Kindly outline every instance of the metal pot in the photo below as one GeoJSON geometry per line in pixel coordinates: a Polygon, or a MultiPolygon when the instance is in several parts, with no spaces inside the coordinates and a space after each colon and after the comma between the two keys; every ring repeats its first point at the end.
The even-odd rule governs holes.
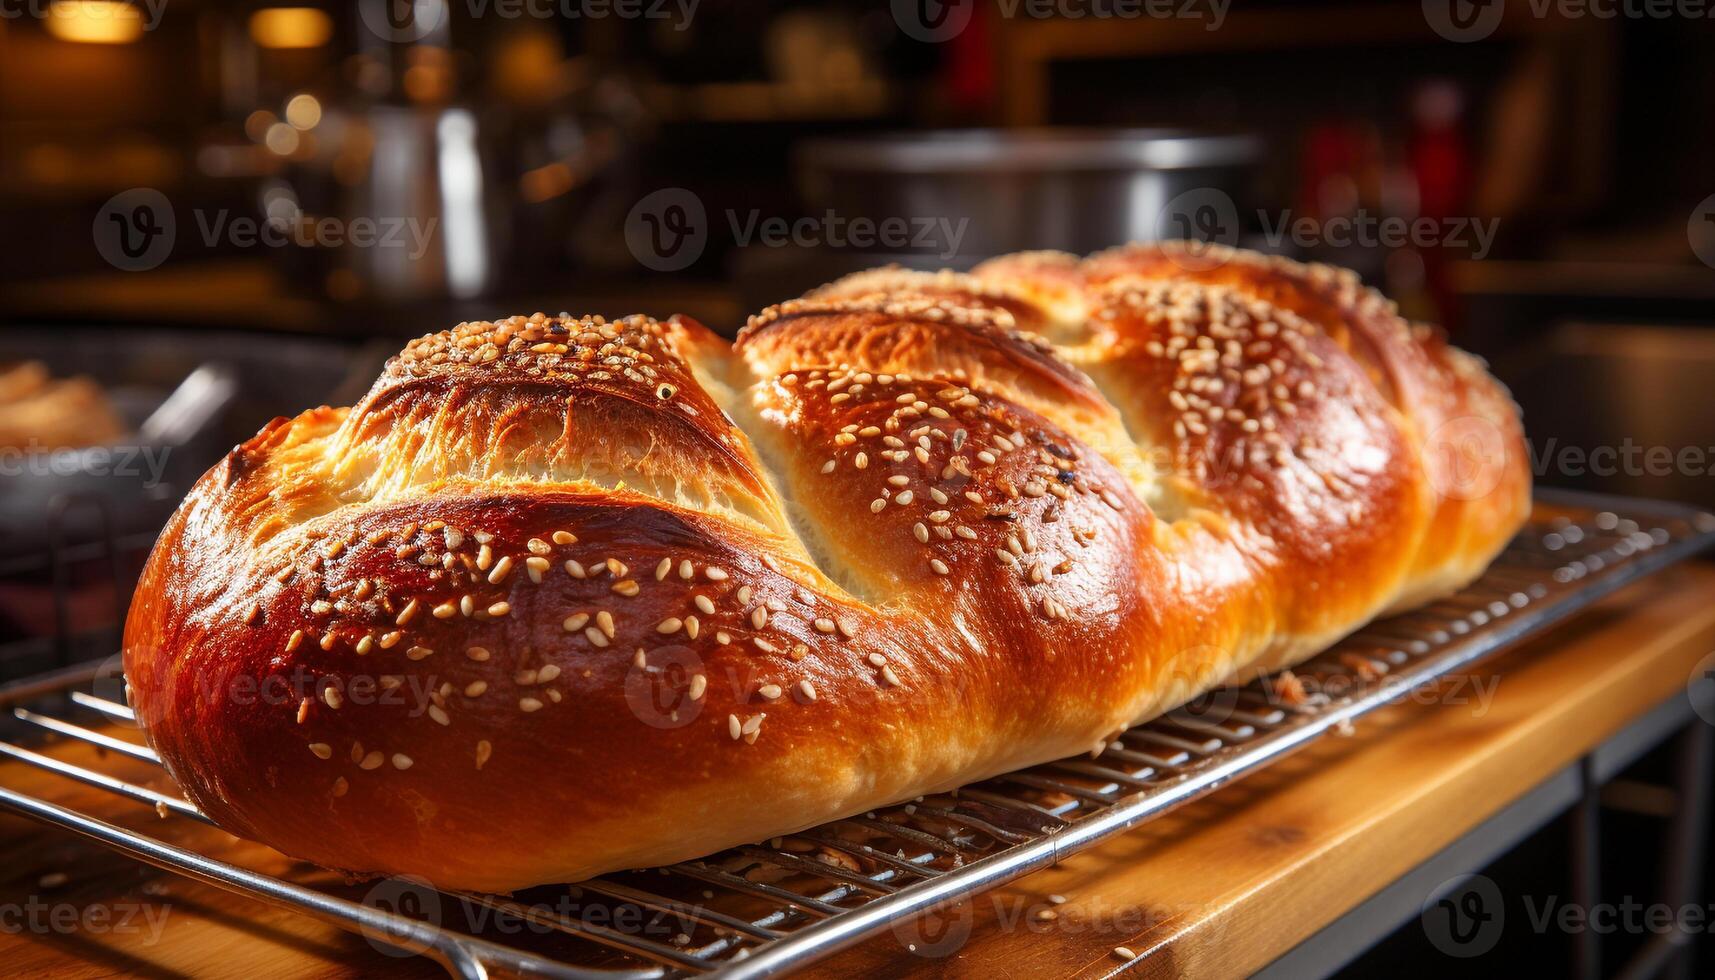
{"type": "Polygon", "coordinates": [[[939,264],[959,266],[995,254],[1024,249],[1050,248],[1082,253],[1129,241],[1174,237],[1238,237],[1237,211],[1261,145],[1254,137],[1156,129],[950,130],[946,131],[823,139],[802,144],[797,160],[801,189],[815,212],[830,209],[842,219],[905,220],[929,236],[926,246],[899,249],[910,254],[938,250],[939,264]],[[1183,217],[1216,213],[1233,228],[1177,227],[1183,217]]]}

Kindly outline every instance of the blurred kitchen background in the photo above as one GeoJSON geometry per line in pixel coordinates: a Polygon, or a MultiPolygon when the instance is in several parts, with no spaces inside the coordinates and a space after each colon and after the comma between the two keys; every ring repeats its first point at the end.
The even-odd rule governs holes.
{"type": "MultiPolygon", "coordinates": [[[[0,573],[36,574],[47,551],[101,555],[121,603],[131,563],[192,478],[271,416],[356,398],[400,340],[468,318],[517,312],[686,313],[731,334],[751,311],[850,270],[885,262],[957,268],[1010,248],[1093,250],[1131,238],[1194,235],[1347,266],[1493,363],[1524,404],[1542,482],[1715,503],[1715,135],[1715,30],[1706,16],[1600,16],[1575,5],[1187,0],[1141,5],[1003,0],[790,3],[776,0],[331,0],[315,6],[205,0],[0,0],[0,410],[0,446],[35,448],[0,481],[0,573]],[[71,475],[43,472],[42,450],[155,452],[159,473],[64,462],[71,475]]],[[[63,636],[83,613],[49,601],[63,555],[6,614],[63,636]]]]}
{"type": "MultiPolygon", "coordinates": [[[[203,0],[0,0],[0,681],[117,649],[119,623],[143,554],[191,480],[271,417],[358,398],[400,340],[474,317],[533,312],[689,314],[730,335],[750,312],[847,271],[881,263],[963,267],[1001,250],[1094,250],[1132,238],[1193,235],[1346,266],[1492,363],[1523,403],[1541,483],[1715,503],[1715,26],[1670,7],[1408,0],[1176,0],[1129,6],[1074,0],[824,0],[324,0],[319,5],[203,0]]],[[[1408,937],[1378,951],[1368,966],[1412,973],[1422,951],[1408,937]]],[[[1484,969],[1560,956],[1531,946],[1484,969]]]]}

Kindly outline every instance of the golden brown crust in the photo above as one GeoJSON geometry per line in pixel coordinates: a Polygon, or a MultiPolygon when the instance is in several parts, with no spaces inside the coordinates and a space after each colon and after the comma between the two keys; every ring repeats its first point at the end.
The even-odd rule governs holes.
{"type": "Polygon", "coordinates": [[[227,828],[348,873],[417,873],[444,887],[503,889],[688,858],[1077,751],[1220,682],[1293,663],[1388,607],[1436,595],[1476,574],[1522,520],[1529,486],[1515,413],[1502,390],[1469,359],[1341,275],[1244,255],[1188,271],[1171,246],[1136,246],[1084,260],[1047,252],[1000,258],[967,275],[880,270],[846,279],[755,317],[731,349],[691,320],[524,318],[466,325],[413,342],[359,405],[276,420],[205,476],[165,530],[139,586],[126,633],[127,674],[150,741],[191,799],[227,828]],[[1450,423],[1457,429],[1453,466],[1426,456],[1450,423]]]}

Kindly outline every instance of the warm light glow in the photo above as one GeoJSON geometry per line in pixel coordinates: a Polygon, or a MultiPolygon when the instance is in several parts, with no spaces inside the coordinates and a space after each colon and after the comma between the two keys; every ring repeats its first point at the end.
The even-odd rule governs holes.
{"type": "Polygon", "coordinates": [[[116,44],[134,42],[142,36],[145,26],[140,13],[136,7],[122,0],[54,0],[49,10],[45,25],[49,32],[61,40],[84,43],[116,44]]]}
{"type": "Polygon", "coordinates": [[[245,132],[251,139],[257,142],[262,142],[269,127],[279,121],[272,112],[264,109],[258,109],[251,112],[246,118],[244,125],[245,132]]]}
{"type": "Polygon", "coordinates": [[[262,9],[252,14],[249,23],[251,37],[261,47],[279,49],[315,48],[326,44],[331,37],[333,26],[331,19],[325,11],[309,7],[280,7],[262,9]]]}
{"type": "Polygon", "coordinates": [[[319,122],[322,116],[322,107],[318,100],[312,95],[306,93],[295,96],[288,101],[285,110],[285,119],[298,130],[308,130],[314,128],[319,122]]]}
{"type": "Polygon", "coordinates": [[[299,132],[286,123],[274,123],[266,132],[264,141],[269,150],[283,156],[292,154],[299,148],[300,140],[299,132]]]}

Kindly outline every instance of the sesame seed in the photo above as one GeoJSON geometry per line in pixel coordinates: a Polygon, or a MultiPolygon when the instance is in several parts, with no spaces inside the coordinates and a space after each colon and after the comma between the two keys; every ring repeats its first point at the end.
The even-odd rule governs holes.
{"type": "Polygon", "coordinates": [[[937,558],[930,561],[930,568],[937,574],[944,576],[950,574],[950,570],[944,562],[937,558]]]}
{"type": "Polygon", "coordinates": [[[476,562],[477,568],[483,571],[487,571],[490,567],[493,561],[493,551],[491,545],[485,543],[481,545],[476,562]]]}
{"type": "Polygon", "coordinates": [[[673,564],[672,559],[664,557],[658,564],[655,572],[655,576],[658,581],[664,580],[667,575],[671,572],[673,564]]]}
{"type": "Polygon", "coordinates": [[[716,566],[710,566],[704,569],[705,576],[712,581],[722,581],[728,579],[728,573],[723,569],[716,566]]]}
{"type": "Polygon", "coordinates": [[[527,541],[526,546],[527,550],[533,555],[538,556],[543,556],[551,553],[551,546],[541,538],[533,537],[527,541]]]}
{"type": "Polygon", "coordinates": [[[609,639],[614,638],[616,626],[612,614],[606,610],[599,610],[596,616],[596,628],[609,639]]]}
{"type": "Polygon", "coordinates": [[[583,565],[577,561],[569,558],[563,565],[570,576],[576,579],[584,579],[588,576],[583,565]]]}
{"type": "Polygon", "coordinates": [[[882,679],[890,686],[901,686],[901,681],[890,666],[883,666],[880,672],[882,679]]]}
{"type": "Polygon", "coordinates": [[[378,750],[370,752],[364,756],[359,764],[360,768],[367,771],[373,770],[378,768],[385,762],[385,754],[378,750]]]}
{"type": "Polygon", "coordinates": [[[487,612],[490,616],[497,617],[502,617],[508,615],[511,610],[510,604],[505,601],[499,601],[492,604],[487,608],[487,612]]]}
{"type": "Polygon", "coordinates": [[[683,627],[683,621],[676,617],[669,617],[659,622],[656,628],[658,633],[667,634],[677,633],[683,627]]]}
{"type": "Polygon", "coordinates": [[[1124,946],[1116,946],[1113,951],[1113,955],[1121,960],[1130,961],[1137,958],[1137,954],[1129,948],[1124,946]]]}
{"type": "Polygon", "coordinates": [[[884,498],[876,498],[871,502],[870,507],[872,513],[879,513],[887,506],[887,500],[884,498]]]}
{"type": "Polygon", "coordinates": [[[683,559],[679,565],[679,575],[682,580],[691,580],[694,575],[694,567],[689,559],[683,559]]]}
{"type": "Polygon", "coordinates": [[[518,703],[518,707],[522,712],[529,713],[536,711],[543,707],[543,702],[533,697],[522,697],[518,703]]]}
{"type": "Polygon", "coordinates": [[[434,653],[433,649],[421,646],[412,646],[407,651],[407,656],[410,660],[419,661],[426,658],[434,653]]]}
{"type": "Polygon", "coordinates": [[[432,610],[432,614],[435,618],[442,619],[450,618],[458,613],[458,607],[454,602],[448,601],[438,605],[432,610]]]}
{"type": "Polygon", "coordinates": [[[895,502],[901,506],[908,505],[914,500],[914,492],[910,490],[905,490],[896,495],[895,502]]]}
{"type": "Polygon", "coordinates": [[[615,583],[611,588],[613,592],[626,597],[635,597],[641,590],[639,584],[633,580],[629,579],[625,579],[615,583]]]}
{"type": "Polygon", "coordinates": [[[395,768],[402,771],[408,769],[414,764],[414,760],[409,756],[403,753],[394,753],[391,758],[392,763],[395,768]]]}
{"type": "Polygon", "coordinates": [[[511,556],[504,556],[494,566],[488,577],[488,583],[493,584],[499,584],[509,575],[513,567],[513,560],[511,556]]]}
{"type": "Polygon", "coordinates": [[[442,726],[450,725],[450,718],[445,711],[440,706],[431,704],[427,712],[430,718],[442,726]]]}
{"type": "Polygon", "coordinates": [[[285,652],[290,653],[294,651],[301,643],[304,637],[304,632],[300,629],[293,632],[286,643],[285,652]]]}
{"type": "Polygon", "coordinates": [[[590,619],[589,614],[580,612],[566,618],[562,624],[564,630],[569,633],[573,633],[583,629],[590,619]]]}
{"type": "Polygon", "coordinates": [[[693,601],[696,607],[706,615],[711,615],[716,611],[713,602],[706,595],[698,594],[693,597],[693,601]]]}
{"type": "Polygon", "coordinates": [[[609,638],[595,627],[589,627],[584,630],[584,637],[593,645],[599,648],[606,648],[609,644],[609,638]]]}
{"type": "Polygon", "coordinates": [[[472,698],[478,697],[485,693],[488,687],[487,682],[480,680],[476,680],[468,684],[464,689],[465,696],[472,698]]]}
{"type": "Polygon", "coordinates": [[[475,755],[475,768],[480,770],[492,755],[492,746],[490,742],[486,740],[482,740],[477,743],[475,755]]]}
{"type": "Polygon", "coordinates": [[[335,797],[343,797],[349,791],[349,784],[345,777],[336,777],[332,787],[332,795],[335,797]]]}
{"type": "Polygon", "coordinates": [[[774,700],[779,698],[783,692],[781,686],[771,683],[762,685],[758,690],[758,694],[769,700],[774,700]]]}
{"type": "Polygon", "coordinates": [[[564,545],[574,543],[578,540],[575,535],[563,530],[553,532],[551,539],[556,544],[564,545]]]}
{"type": "Polygon", "coordinates": [[[729,714],[728,719],[728,729],[731,739],[736,741],[742,736],[743,732],[742,725],[738,718],[735,714],[729,714]]]}
{"type": "Polygon", "coordinates": [[[817,694],[812,684],[808,679],[798,681],[797,689],[804,700],[812,702],[817,700],[817,694]]]}
{"type": "Polygon", "coordinates": [[[698,674],[692,677],[689,687],[688,695],[691,700],[700,700],[706,691],[708,682],[706,675],[698,674]]]}
{"type": "Polygon", "coordinates": [[[401,641],[402,637],[402,633],[398,631],[392,631],[382,635],[379,642],[382,649],[390,649],[401,641]]]}
{"type": "Polygon", "coordinates": [[[324,743],[311,743],[308,747],[311,752],[320,759],[327,760],[331,758],[332,754],[332,747],[324,743]]]}
{"type": "Polygon", "coordinates": [[[466,656],[471,660],[477,662],[485,662],[490,659],[490,652],[485,648],[478,646],[466,649],[466,656]]]}
{"type": "Polygon", "coordinates": [[[763,637],[754,637],[752,641],[756,647],[766,653],[772,653],[777,652],[777,648],[763,637]]]}
{"type": "Polygon", "coordinates": [[[754,629],[760,629],[764,628],[768,621],[768,612],[766,608],[759,606],[751,612],[750,621],[754,629]]]}
{"type": "Polygon", "coordinates": [[[339,709],[343,704],[343,696],[338,689],[332,686],[322,688],[322,699],[330,709],[339,709]]]}
{"type": "Polygon", "coordinates": [[[396,617],[396,625],[406,625],[415,615],[419,607],[419,601],[413,597],[396,617]]]}

